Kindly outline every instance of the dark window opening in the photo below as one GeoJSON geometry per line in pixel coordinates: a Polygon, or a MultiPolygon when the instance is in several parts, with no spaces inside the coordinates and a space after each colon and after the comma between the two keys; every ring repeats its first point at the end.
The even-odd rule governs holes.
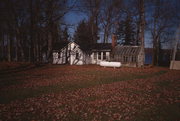
{"type": "Polygon", "coordinates": [[[131,60],[131,62],[134,62],[134,57],[132,55],[131,60]]]}
{"type": "Polygon", "coordinates": [[[128,62],[128,57],[126,56],[123,57],[124,62],[128,62]]]}
{"type": "Polygon", "coordinates": [[[94,52],[94,57],[95,61],[97,58],[97,54],[98,53],[94,52]]]}
{"type": "Polygon", "coordinates": [[[106,60],[106,52],[103,52],[103,60],[106,60]]]}
{"type": "Polygon", "coordinates": [[[128,57],[126,57],[125,62],[128,62],[128,57]]]}
{"type": "Polygon", "coordinates": [[[98,59],[101,60],[101,52],[98,52],[98,59]]]}
{"type": "Polygon", "coordinates": [[[136,57],[133,57],[133,62],[136,62],[136,57]]]}
{"type": "Polygon", "coordinates": [[[58,58],[60,58],[60,52],[58,52],[58,58]]]}
{"type": "Polygon", "coordinates": [[[125,56],[123,56],[123,62],[125,62],[125,56]]]}
{"type": "Polygon", "coordinates": [[[76,52],[76,59],[79,59],[79,54],[80,53],[76,52]]]}
{"type": "Polygon", "coordinates": [[[77,47],[75,46],[74,46],[73,50],[77,47]]]}

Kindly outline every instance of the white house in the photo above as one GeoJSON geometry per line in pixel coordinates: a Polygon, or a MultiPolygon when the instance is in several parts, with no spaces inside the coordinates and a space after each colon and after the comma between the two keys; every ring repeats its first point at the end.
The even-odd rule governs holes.
{"type": "Polygon", "coordinates": [[[91,52],[87,52],[83,51],[79,45],[74,42],[68,42],[70,43],[64,42],[66,43],[61,43],[60,45],[56,45],[56,46],[53,51],[53,64],[66,64],[75,65],[92,64],[98,64],[102,61],[110,61],[111,44],[109,43],[101,44],[103,43],[97,43],[93,45],[91,52]]]}
{"type": "Polygon", "coordinates": [[[90,55],[89,55],[85,52],[82,50],[81,49],[79,45],[78,45],[74,42],[70,42],[68,43],[62,48],[53,50],[53,64],[63,64],[78,65],[89,64],[91,62],[90,55]]]}

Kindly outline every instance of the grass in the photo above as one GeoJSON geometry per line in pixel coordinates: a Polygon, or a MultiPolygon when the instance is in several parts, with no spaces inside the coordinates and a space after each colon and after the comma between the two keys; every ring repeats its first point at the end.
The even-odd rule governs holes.
{"type": "Polygon", "coordinates": [[[35,69],[43,66],[36,66],[29,63],[19,63],[14,67],[12,66],[11,68],[10,64],[8,67],[1,68],[1,65],[0,68],[0,88],[8,86],[15,85],[23,84],[23,81],[28,79],[28,77],[29,76],[32,78],[30,79],[37,78],[33,76],[37,76],[35,75],[27,74],[29,75],[28,76],[26,74],[22,73],[33,69],[35,69]]]}
{"type": "Polygon", "coordinates": [[[156,106],[154,106],[146,110],[144,110],[140,112],[139,113],[136,117],[134,121],[179,121],[180,117],[180,108],[179,110],[180,104],[174,103],[176,104],[172,104],[166,105],[168,104],[163,104],[156,106]]]}
{"type": "Polygon", "coordinates": [[[178,93],[179,76],[175,77],[180,72],[174,71],[170,71],[167,69],[161,69],[157,68],[153,69],[143,69],[129,68],[112,69],[110,68],[102,68],[95,66],[63,66],[47,66],[40,68],[35,68],[22,71],[22,69],[14,71],[8,70],[2,76],[0,73],[0,104],[2,107],[3,112],[0,111],[3,116],[3,120],[7,119],[6,115],[10,114],[15,116],[14,112],[22,111],[21,115],[16,119],[27,120],[56,120],[55,118],[56,114],[60,114],[59,112],[64,111],[64,115],[59,119],[64,120],[92,120],[96,117],[99,120],[104,120],[115,119],[113,115],[119,113],[123,121],[128,117],[132,118],[132,121],[155,121],[153,120],[162,121],[178,121],[180,118],[180,105],[175,100],[179,98],[178,93]],[[33,106],[33,111],[29,112],[23,109],[23,105],[27,105],[28,109],[33,106]],[[42,98],[44,94],[50,94],[46,99],[42,98]],[[47,111],[45,110],[56,110],[53,112],[43,113],[47,111]],[[117,88],[116,84],[126,88],[117,88]],[[33,99],[25,101],[24,100],[32,97],[33,99]],[[171,91],[167,96],[165,92],[171,91]],[[172,103],[165,104],[168,100],[172,103]],[[172,74],[172,78],[167,77],[172,74]],[[6,108],[9,112],[5,113],[6,108]],[[87,117],[83,116],[86,112],[87,117]],[[53,95],[57,93],[61,95],[53,95]],[[123,81],[128,81],[127,83],[123,81]]]}
{"type": "Polygon", "coordinates": [[[173,81],[171,80],[165,80],[157,82],[157,85],[162,88],[165,88],[170,86],[173,81]]]}
{"type": "MultiPolygon", "coordinates": [[[[150,108],[140,111],[136,116],[134,121],[179,121],[180,117],[180,103],[175,102],[167,103],[159,103],[160,101],[157,97],[156,101],[157,100],[158,105],[153,106],[151,105],[149,106],[150,108]]],[[[161,92],[164,90],[166,90],[168,92],[176,91],[177,92],[179,91],[178,84],[179,86],[178,81],[179,79],[172,80],[174,79],[169,80],[163,79],[165,80],[160,80],[156,82],[155,83],[156,89],[151,91],[151,95],[153,94],[157,94],[161,95],[161,100],[167,100],[165,99],[169,97],[167,95],[161,92]],[[177,83],[177,86],[176,84],[177,83]]],[[[174,96],[170,98],[173,100],[173,98],[178,99],[179,99],[178,95],[177,97],[175,97],[174,96]]],[[[160,72],[163,73],[165,72],[160,72]]]]}
{"type": "MultiPolygon", "coordinates": [[[[55,85],[43,86],[36,88],[25,88],[19,89],[9,90],[5,92],[0,92],[0,98],[1,98],[0,102],[1,104],[8,103],[12,101],[19,100],[25,100],[23,99],[39,96],[43,94],[56,93],[66,91],[71,91],[83,88],[88,88],[105,84],[109,84],[117,82],[130,80],[137,79],[143,79],[161,75],[167,72],[168,71],[160,71],[153,73],[140,75],[132,73],[130,74],[125,73],[119,76],[120,75],[113,75],[113,73],[109,74],[109,72],[97,71],[99,72],[93,71],[86,71],[88,72],[83,72],[76,75],[82,74],[83,75],[95,75],[95,78],[92,79],[87,81],[82,79],[83,80],[78,80],[78,84],[75,80],[75,82],[72,81],[71,83],[60,83],[55,85]]],[[[23,81],[20,81],[27,77],[20,74],[15,75],[14,73],[13,76],[4,77],[4,81],[1,82],[0,86],[7,86],[14,85],[23,84],[23,81]]],[[[51,77],[47,77],[50,79],[54,77],[54,75],[49,76],[51,77]]],[[[38,77],[39,76],[35,77],[38,78],[38,77]]]]}

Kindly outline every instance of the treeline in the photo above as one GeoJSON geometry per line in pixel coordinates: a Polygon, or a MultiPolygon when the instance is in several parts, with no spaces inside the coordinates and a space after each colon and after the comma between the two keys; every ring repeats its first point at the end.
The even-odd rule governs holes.
{"type": "Polygon", "coordinates": [[[73,36],[74,40],[84,48],[88,48],[94,43],[100,40],[100,41],[105,43],[110,42],[111,35],[114,34],[118,37],[118,43],[125,45],[140,45],[144,44],[144,35],[146,35],[145,41],[152,45],[154,52],[153,56],[154,64],[158,64],[158,62],[160,51],[164,45],[169,46],[173,41],[175,32],[180,19],[179,10],[179,6],[180,2],[177,0],[1,0],[0,5],[0,59],[10,61],[28,61],[35,62],[50,61],[54,44],[58,42],[65,41],[69,39],[68,27],[64,17],[69,12],[79,12],[84,14],[85,18],[79,23],[73,36]]]}
{"type": "Polygon", "coordinates": [[[84,13],[88,16],[88,19],[81,21],[77,27],[74,37],[74,40],[78,42],[86,49],[87,43],[91,43],[91,38],[93,35],[98,38],[100,38],[100,42],[105,42],[103,43],[111,42],[111,38],[112,34],[115,34],[118,40],[118,43],[124,45],[143,45],[145,44],[153,48],[153,65],[158,65],[162,59],[161,54],[162,56],[162,49],[167,48],[169,49],[174,47],[175,35],[177,29],[179,25],[180,17],[180,13],[177,11],[180,11],[180,1],[176,0],[93,0],[95,1],[89,0],[81,0],[81,5],[83,4],[82,8],[84,13]],[[95,27],[90,25],[93,21],[95,26],[95,27]],[[98,33],[96,34],[89,31],[94,31],[98,33]]]}
{"type": "Polygon", "coordinates": [[[68,1],[64,0],[2,0],[0,3],[0,40],[1,45],[0,56],[1,60],[14,61],[32,61],[30,62],[42,61],[44,52],[46,56],[45,59],[48,60],[52,52],[52,47],[55,42],[59,41],[66,40],[68,36],[67,29],[66,27],[62,28],[62,25],[66,23],[63,20],[64,15],[72,9],[73,5],[71,6],[68,5],[68,1]]]}

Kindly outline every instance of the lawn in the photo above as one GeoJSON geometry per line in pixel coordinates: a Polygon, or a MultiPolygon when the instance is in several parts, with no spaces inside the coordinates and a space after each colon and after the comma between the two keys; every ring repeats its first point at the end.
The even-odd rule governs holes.
{"type": "Polygon", "coordinates": [[[7,63],[0,63],[0,121],[9,120],[37,120],[55,120],[72,121],[76,120],[83,121],[107,121],[111,120],[130,121],[180,121],[180,71],[170,70],[166,68],[155,67],[151,68],[108,68],[92,65],[79,66],[57,65],[45,65],[39,66],[28,63],[15,63],[11,64],[7,63]]]}

